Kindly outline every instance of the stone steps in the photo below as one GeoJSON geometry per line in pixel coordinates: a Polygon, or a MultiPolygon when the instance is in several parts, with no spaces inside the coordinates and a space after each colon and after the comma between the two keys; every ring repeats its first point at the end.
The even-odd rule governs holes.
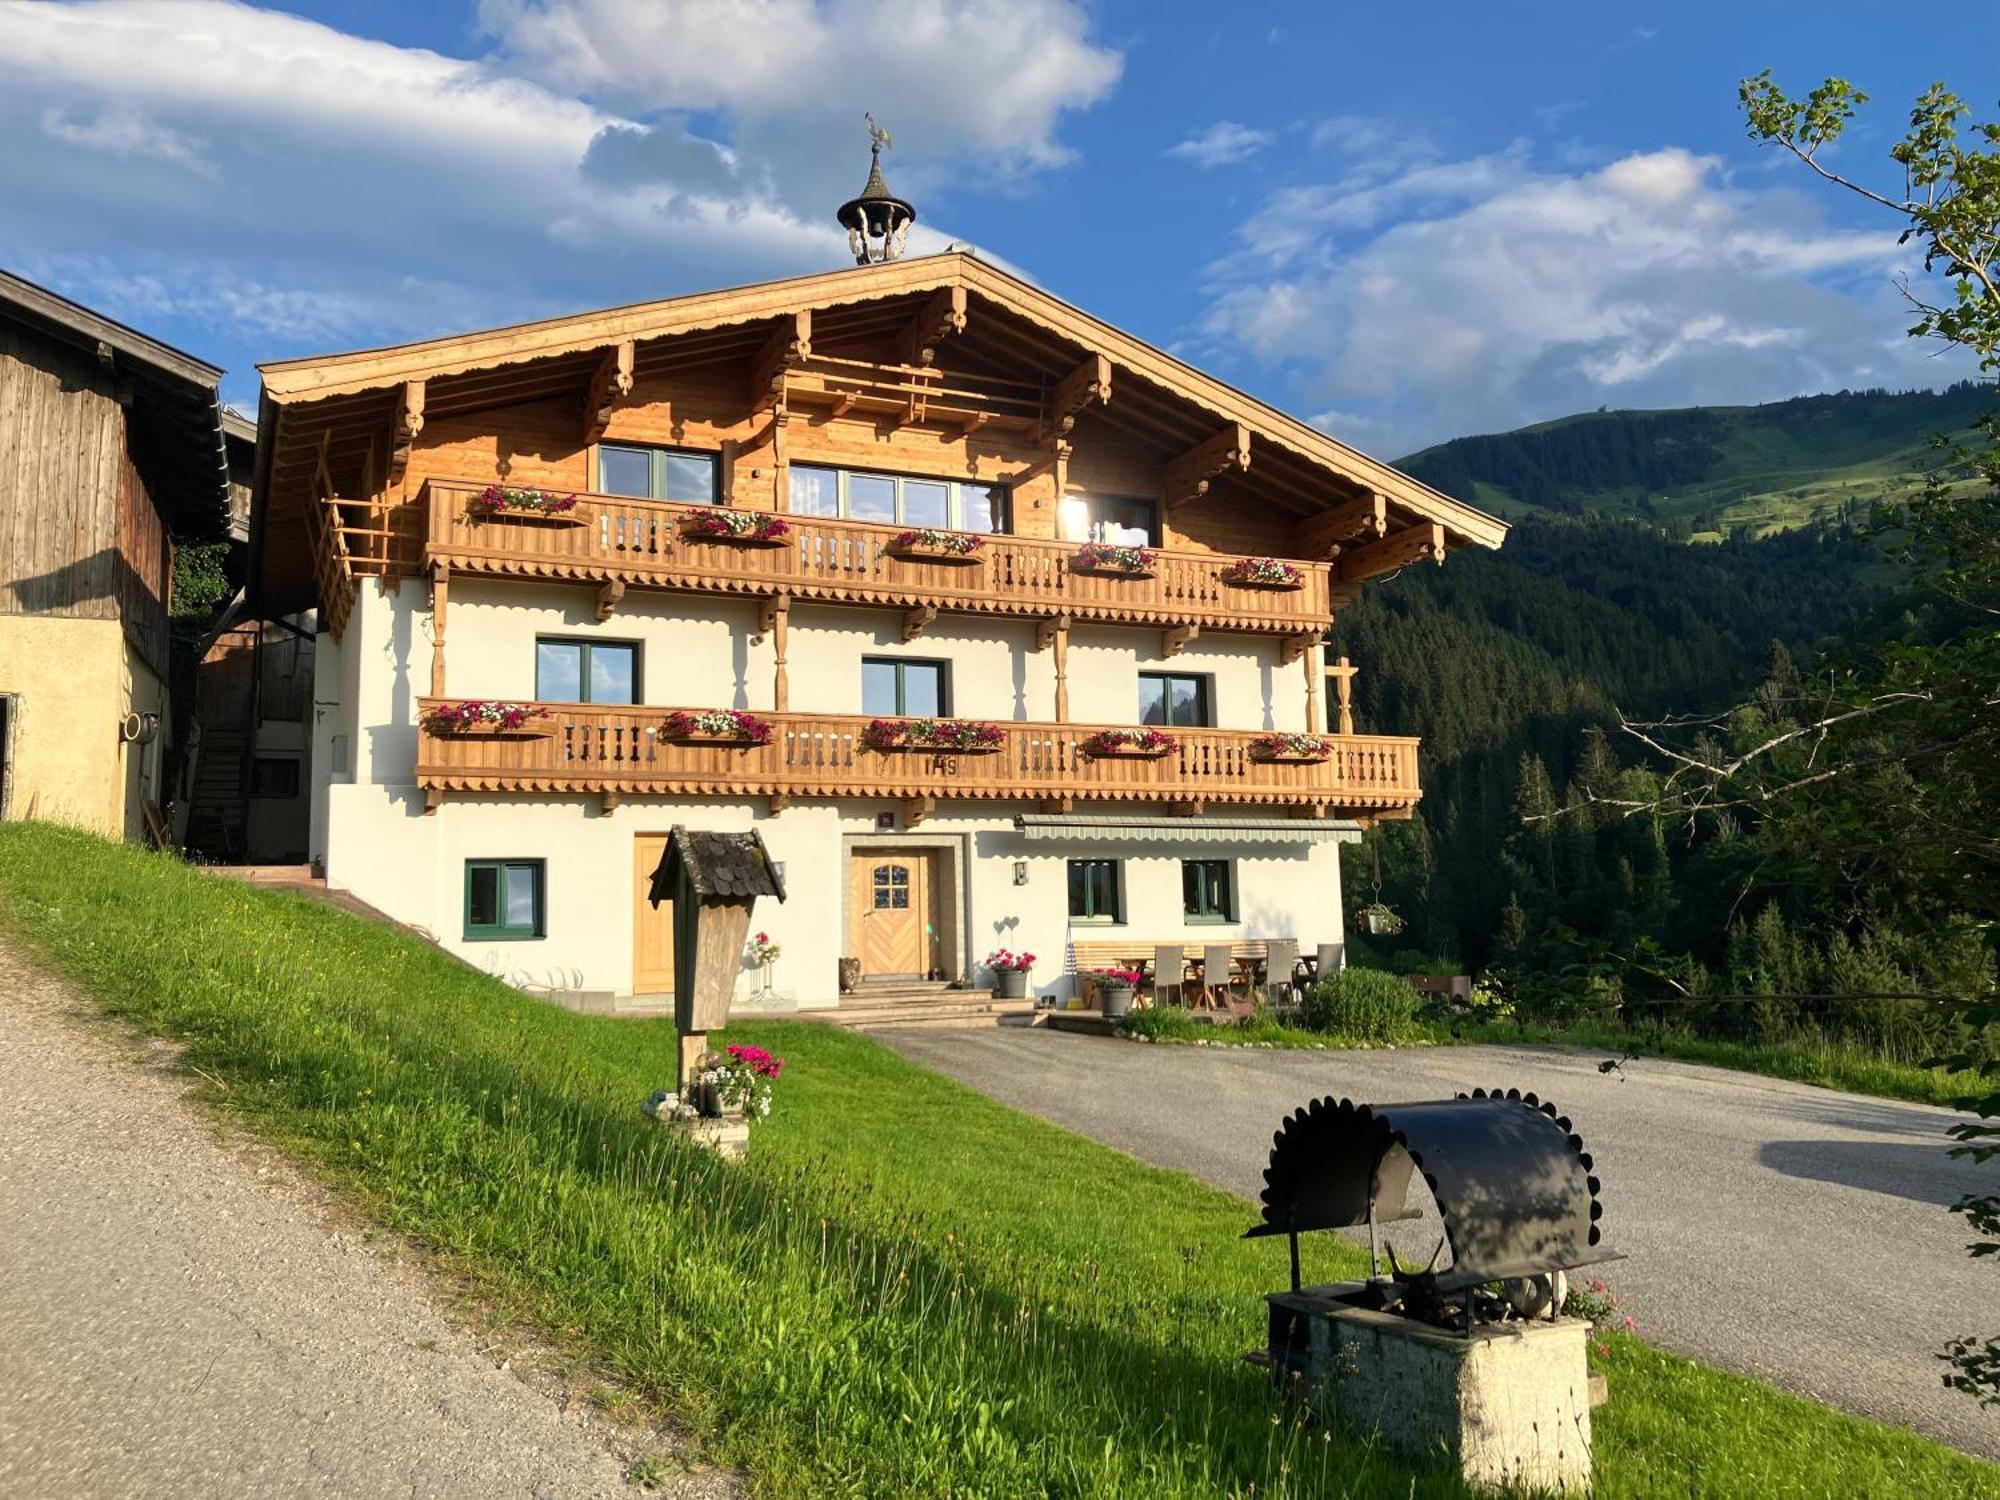
{"type": "Polygon", "coordinates": [[[852,1029],[928,1028],[990,1028],[1001,1025],[1031,1025],[1036,1013],[1032,1000],[997,1000],[990,990],[954,990],[937,983],[915,983],[907,985],[864,985],[845,996],[836,1008],[800,1011],[798,1016],[852,1029]]]}

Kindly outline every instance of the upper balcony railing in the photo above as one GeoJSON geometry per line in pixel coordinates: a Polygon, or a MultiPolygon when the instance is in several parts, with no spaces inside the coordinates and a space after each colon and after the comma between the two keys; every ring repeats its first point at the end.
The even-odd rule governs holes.
{"type": "Polygon", "coordinates": [[[1145,576],[1112,576],[1077,569],[1075,543],[987,533],[969,562],[932,561],[898,555],[897,526],[788,514],[782,545],[754,545],[686,534],[687,521],[708,507],[579,493],[574,509],[559,518],[482,514],[473,502],[485,484],[432,478],[425,487],[425,560],[469,573],[765,597],[783,593],[799,599],[903,609],[928,606],[952,612],[1172,627],[1191,624],[1221,631],[1302,635],[1322,633],[1332,622],[1330,564],[1294,561],[1300,583],[1289,589],[1229,582],[1223,576],[1234,557],[1157,548],[1145,576]]]}
{"type": "MultiPolygon", "coordinates": [[[[1174,749],[1160,758],[1091,754],[1084,745],[1097,729],[1087,725],[1001,721],[997,747],[967,752],[875,748],[864,717],[798,713],[761,714],[773,731],[764,745],[671,737],[666,728],[669,708],[542,704],[542,714],[511,736],[422,728],[415,777],[432,799],[448,791],[575,792],[658,795],[982,799],[1266,806],[1313,814],[1405,814],[1420,798],[1415,738],[1328,735],[1332,753],[1317,760],[1267,760],[1255,731],[1173,728],[1174,749]]],[[[423,699],[418,706],[423,715],[457,700],[423,699]]]]}

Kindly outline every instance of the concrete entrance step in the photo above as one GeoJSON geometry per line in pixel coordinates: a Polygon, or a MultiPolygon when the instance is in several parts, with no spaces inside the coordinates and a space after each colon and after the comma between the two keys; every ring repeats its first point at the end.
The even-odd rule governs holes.
{"type": "Polygon", "coordinates": [[[799,1012],[800,1016],[853,1029],[971,1026],[990,1027],[1003,1024],[1033,1024],[1034,1002],[996,1000],[990,990],[954,990],[942,985],[925,984],[893,989],[882,985],[856,987],[834,1008],[799,1012]]]}

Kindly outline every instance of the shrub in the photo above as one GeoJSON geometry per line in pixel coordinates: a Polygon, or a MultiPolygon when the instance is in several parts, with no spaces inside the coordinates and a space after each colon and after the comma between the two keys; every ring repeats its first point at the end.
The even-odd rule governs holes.
{"type": "Polygon", "coordinates": [[[1309,990],[1301,1006],[1301,1022],[1309,1029],[1357,1040],[1392,1041],[1407,1033],[1421,1009],[1424,997],[1401,977],[1377,970],[1348,968],[1320,981],[1309,990]]]}

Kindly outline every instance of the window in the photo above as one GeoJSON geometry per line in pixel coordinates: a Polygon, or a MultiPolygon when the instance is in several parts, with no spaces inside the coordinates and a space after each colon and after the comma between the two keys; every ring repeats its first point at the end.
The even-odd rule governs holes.
{"type": "Polygon", "coordinates": [[[539,860],[470,860],[466,864],[464,939],[469,940],[528,940],[543,937],[544,887],[544,863],[539,860]]]}
{"type": "Polygon", "coordinates": [[[940,662],[908,661],[885,658],[864,658],[862,664],[862,712],[872,717],[940,717],[951,713],[947,663],[940,662]]]}
{"type": "Polygon", "coordinates": [[[1227,860],[1184,860],[1182,864],[1185,917],[1190,921],[1230,922],[1235,920],[1235,908],[1232,863],[1227,860]]]}
{"type": "Polygon", "coordinates": [[[1139,697],[1140,723],[1147,725],[1193,727],[1213,726],[1208,678],[1201,675],[1141,672],[1139,676],[1139,697]]]}
{"type": "Polygon", "coordinates": [[[639,700],[638,644],[555,638],[537,638],[535,696],[538,701],[615,704],[636,704],[639,700]]]}
{"type": "Polygon", "coordinates": [[[260,756],[253,759],[250,797],[276,800],[297,798],[300,787],[300,767],[298,759],[260,756]]]}
{"type": "Polygon", "coordinates": [[[997,487],[926,478],[878,474],[798,464],[790,465],[790,512],[801,515],[845,518],[910,527],[999,533],[1005,526],[1005,489],[997,487]]]}
{"type": "Polygon", "coordinates": [[[597,449],[597,489],[598,493],[701,504],[714,503],[717,497],[717,467],[714,455],[661,448],[600,443],[597,449]]]}
{"type": "Polygon", "coordinates": [[[1122,884],[1122,866],[1118,860],[1073,860],[1068,862],[1069,914],[1072,920],[1117,923],[1123,921],[1122,884]]]}
{"type": "Polygon", "coordinates": [[[1065,539],[1078,542],[1095,541],[1124,545],[1160,545],[1158,506],[1151,500],[1070,494],[1063,497],[1059,505],[1061,528],[1065,539]]]}
{"type": "Polygon", "coordinates": [[[872,873],[872,907],[878,910],[892,909],[897,910],[907,909],[910,904],[910,869],[904,864],[876,865],[872,873]]]}

